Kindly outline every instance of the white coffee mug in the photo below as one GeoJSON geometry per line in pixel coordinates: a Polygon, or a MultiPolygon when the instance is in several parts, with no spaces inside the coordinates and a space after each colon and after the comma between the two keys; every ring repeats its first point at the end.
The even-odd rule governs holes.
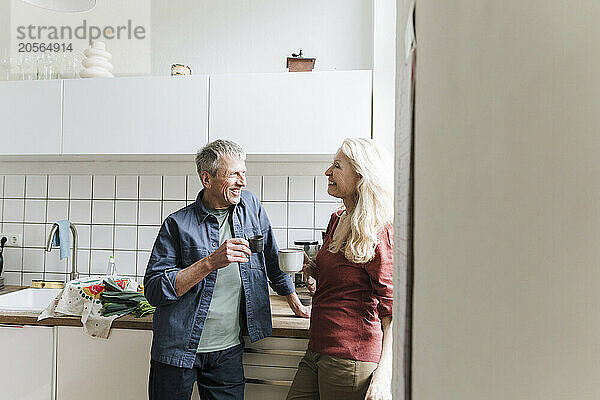
{"type": "Polygon", "coordinates": [[[280,269],[284,272],[289,273],[293,273],[300,272],[303,266],[304,254],[303,250],[299,249],[288,248],[284,249],[280,249],[278,255],[280,269]]]}

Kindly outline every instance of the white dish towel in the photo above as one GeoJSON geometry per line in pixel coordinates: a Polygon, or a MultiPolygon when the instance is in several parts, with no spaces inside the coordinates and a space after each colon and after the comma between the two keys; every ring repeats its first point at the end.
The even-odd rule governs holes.
{"type": "MultiPolygon", "coordinates": [[[[107,317],[102,316],[100,313],[102,306],[100,299],[100,294],[104,289],[103,281],[104,277],[99,278],[95,277],[78,279],[68,282],[65,287],[38,317],[38,321],[43,319],[62,315],[81,316],[81,320],[84,332],[90,336],[108,339],[112,322],[117,318],[126,314],[119,314],[107,317]]],[[[136,281],[128,279],[116,279],[115,282],[125,290],[130,291],[137,291],[138,285],[136,281]]]]}

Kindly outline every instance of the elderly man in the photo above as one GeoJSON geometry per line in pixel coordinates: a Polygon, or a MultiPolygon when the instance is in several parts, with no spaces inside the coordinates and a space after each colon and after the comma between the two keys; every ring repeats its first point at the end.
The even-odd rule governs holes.
{"type": "Polygon", "coordinates": [[[271,335],[272,330],[267,276],[271,286],[279,295],[285,296],[295,315],[309,317],[309,309],[300,304],[290,277],[278,269],[278,250],[267,214],[257,198],[251,192],[241,190],[246,184],[245,151],[233,141],[215,140],[199,151],[196,156],[197,170],[204,188],[198,195],[194,203],[177,211],[166,218],[161,227],[148,264],[144,280],[146,297],[151,304],[157,307],[153,322],[153,337],[149,383],[149,399],[189,400],[196,380],[201,399],[243,399],[245,381],[242,363],[242,326],[246,326],[251,342],[271,335]],[[264,235],[264,252],[251,253],[246,237],[264,235]]]}

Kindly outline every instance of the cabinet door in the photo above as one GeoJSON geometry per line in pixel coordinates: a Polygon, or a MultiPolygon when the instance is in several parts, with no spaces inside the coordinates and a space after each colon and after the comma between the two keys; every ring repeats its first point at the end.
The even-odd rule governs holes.
{"type": "Polygon", "coordinates": [[[296,372],[297,367],[307,348],[308,343],[307,339],[279,338],[266,338],[251,344],[246,336],[246,344],[243,361],[246,380],[245,395],[245,400],[281,400],[285,399],[296,372]]]}
{"type": "Polygon", "coordinates": [[[338,71],[332,72],[318,72],[263,74],[217,75],[210,79],[210,126],[209,139],[228,138],[240,143],[248,153],[259,154],[334,154],[345,137],[371,137],[371,110],[372,96],[370,71],[338,71]]]}
{"type": "Polygon", "coordinates": [[[60,154],[61,146],[61,81],[57,80],[50,81],[20,81],[0,82],[0,155],[56,154],[60,154]]]}
{"type": "Polygon", "coordinates": [[[5,399],[34,400],[52,399],[53,379],[53,348],[54,344],[52,327],[22,326],[10,326],[0,326],[0,343],[2,343],[2,355],[0,359],[0,398],[5,399]]]}
{"type": "Polygon", "coordinates": [[[157,77],[136,77],[101,79],[65,80],[64,85],[64,154],[190,154],[194,153],[207,142],[208,128],[208,76],[199,76],[157,77]]]}
{"type": "Polygon", "coordinates": [[[126,399],[146,399],[148,391],[148,379],[150,364],[150,351],[152,332],[144,330],[112,329],[109,339],[94,338],[84,334],[81,327],[58,327],[57,360],[57,400],[68,400],[82,398],[87,400],[126,399]]]}

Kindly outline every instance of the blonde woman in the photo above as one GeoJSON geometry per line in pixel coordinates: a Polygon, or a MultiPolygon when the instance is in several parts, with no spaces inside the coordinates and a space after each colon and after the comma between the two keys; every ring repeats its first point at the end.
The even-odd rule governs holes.
{"type": "Polygon", "coordinates": [[[317,280],[317,289],[313,298],[308,349],[300,364],[287,398],[288,400],[311,399],[334,400],[391,399],[393,264],[393,171],[390,157],[369,138],[349,138],[344,141],[334,157],[333,164],[324,172],[328,177],[328,194],[343,200],[344,207],[331,216],[322,247],[313,265],[306,264],[305,270],[317,280]]]}

